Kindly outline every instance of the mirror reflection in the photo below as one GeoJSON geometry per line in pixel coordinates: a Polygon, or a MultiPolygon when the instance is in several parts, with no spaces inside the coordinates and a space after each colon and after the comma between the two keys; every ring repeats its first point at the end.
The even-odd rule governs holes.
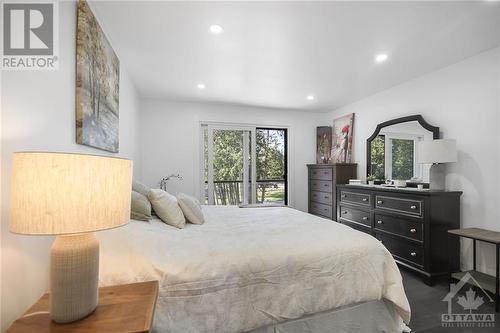
{"type": "Polygon", "coordinates": [[[381,129],[379,133],[369,144],[369,148],[371,152],[371,157],[369,174],[373,175],[377,181],[394,180],[404,180],[416,183],[429,183],[429,170],[430,166],[417,163],[417,151],[416,146],[419,141],[428,140],[433,140],[433,133],[421,126],[418,121],[409,121],[388,126],[381,129]]]}

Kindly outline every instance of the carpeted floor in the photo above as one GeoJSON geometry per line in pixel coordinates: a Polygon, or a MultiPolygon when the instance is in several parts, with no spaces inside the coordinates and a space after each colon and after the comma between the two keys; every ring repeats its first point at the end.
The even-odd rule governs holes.
{"type": "MultiPolygon", "coordinates": [[[[431,287],[426,285],[415,275],[411,272],[400,267],[403,278],[406,293],[409,300],[412,311],[412,318],[409,326],[413,332],[422,333],[431,333],[444,332],[455,333],[476,332],[481,333],[500,332],[500,316],[497,312],[496,319],[495,328],[471,328],[463,327],[443,328],[441,322],[441,315],[447,312],[447,303],[442,301],[448,292],[449,285],[445,283],[437,284],[431,287]]],[[[483,304],[479,309],[481,313],[494,313],[494,304],[483,304]]]]}

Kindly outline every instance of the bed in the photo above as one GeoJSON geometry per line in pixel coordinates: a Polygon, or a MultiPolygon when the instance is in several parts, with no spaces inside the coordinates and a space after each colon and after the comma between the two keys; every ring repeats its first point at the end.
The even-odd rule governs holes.
{"type": "Polygon", "coordinates": [[[161,283],[154,322],[155,332],[248,332],[257,333],[280,332],[400,332],[410,318],[410,310],[398,268],[389,252],[374,238],[343,225],[286,207],[258,208],[240,208],[232,206],[202,206],[206,222],[202,225],[188,225],[180,231],[155,219],[147,223],[133,220],[127,226],[98,233],[101,244],[100,284],[104,286],[157,279],[161,283]]]}

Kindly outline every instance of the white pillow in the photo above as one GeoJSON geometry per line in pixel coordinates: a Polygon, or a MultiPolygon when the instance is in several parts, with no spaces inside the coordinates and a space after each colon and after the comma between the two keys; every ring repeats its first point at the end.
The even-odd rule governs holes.
{"type": "Polygon", "coordinates": [[[151,189],[148,193],[148,198],[154,210],[160,219],[167,224],[171,225],[178,228],[184,228],[186,222],[182,211],[177,202],[177,199],[172,195],[162,190],[158,189],[151,189]]]}
{"type": "Polygon", "coordinates": [[[187,220],[191,223],[200,225],[204,223],[204,218],[200,203],[197,199],[193,197],[183,193],[179,193],[177,196],[177,200],[179,205],[187,220]]]}

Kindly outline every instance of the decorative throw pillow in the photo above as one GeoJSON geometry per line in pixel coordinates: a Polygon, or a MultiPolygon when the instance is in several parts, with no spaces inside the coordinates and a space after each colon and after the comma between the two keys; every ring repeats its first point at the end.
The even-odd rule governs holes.
{"type": "Polygon", "coordinates": [[[148,197],[155,212],[161,220],[167,224],[171,225],[178,228],[184,228],[186,223],[185,218],[181,209],[178,204],[177,199],[172,195],[162,190],[158,189],[151,189],[148,194],[148,197]]]}
{"type": "Polygon", "coordinates": [[[200,203],[197,199],[193,197],[183,193],[179,193],[177,196],[177,200],[179,205],[187,220],[191,223],[199,225],[204,223],[204,218],[200,203]]]}
{"type": "Polygon", "coordinates": [[[132,191],[131,200],[131,218],[137,220],[148,221],[152,218],[151,213],[151,204],[147,197],[138,192],[132,191]]]}
{"type": "Polygon", "coordinates": [[[132,190],[141,194],[147,197],[149,192],[152,189],[142,183],[135,180],[133,180],[132,185],[132,190]]]}

